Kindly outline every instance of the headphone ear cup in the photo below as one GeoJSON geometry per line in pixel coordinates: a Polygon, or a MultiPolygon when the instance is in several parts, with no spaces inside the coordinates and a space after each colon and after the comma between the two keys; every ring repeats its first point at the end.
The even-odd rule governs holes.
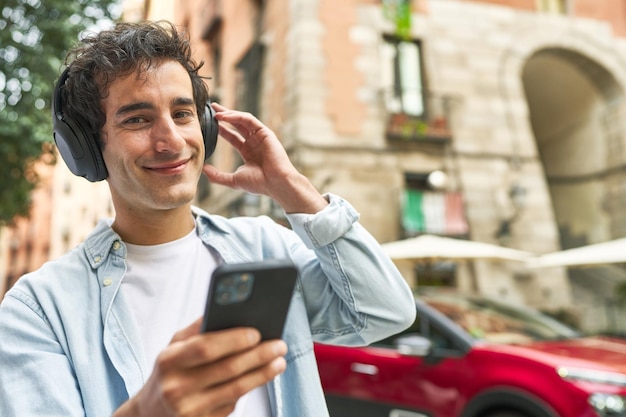
{"type": "Polygon", "coordinates": [[[201,123],[201,128],[204,141],[205,149],[205,160],[207,160],[213,153],[215,149],[217,141],[218,133],[218,123],[215,117],[215,113],[211,106],[209,102],[207,102],[205,107],[205,111],[202,118],[201,123]]]}
{"type": "Polygon", "coordinates": [[[89,134],[89,130],[86,123],[82,120],[76,120],[64,115],[61,91],[69,75],[67,67],[60,77],[54,89],[52,104],[53,137],[62,158],[70,170],[74,175],[81,176],[92,182],[104,180],[108,175],[100,149],[94,136],[89,134]]]}
{"type": "Polygon", "coordinates": [[[53,134],[54,139],[62,158],[72,173],[75,175],[83,177],[92,182],[104,180],[108,175],[100,150],[95,144],[95,139],[88,139],[78,124],[70,118],[63,118],[55,123],[53,134]]]}

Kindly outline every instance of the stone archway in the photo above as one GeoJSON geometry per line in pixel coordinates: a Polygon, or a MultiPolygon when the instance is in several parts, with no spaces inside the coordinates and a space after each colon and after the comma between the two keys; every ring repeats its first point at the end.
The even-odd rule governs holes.
{"type": "MultiPolygon", "coordinates": [[[[612,73],[596,61],[581,53],[563,48],[544,48],[528,57],[521,74],[529,112],[529,120],[535,139],[538,156],[542,164],[546,183],[559,233],[560,247],[564,249],[605,241],[625,236],[626,226],[623,203],[626,199],[626,145],[624,131],[624,91],[612,73]]],[[[614,266],[567,270],[574,298],[582,305],[586,305],[586,312],[581,318],[583,328],[603,331],[624,332],[614,317],[623,313],[614,299],[615,286],[626,279],[626,271],[614,266]]]]}
{"type": "Polygon", "coordinates": [[[565,249],[611,239],[615,224],[607,205],[612,198],[606,186],[616,167],[624,164],[622,135],[618,116],[621,112],[623,92],[613,76],[603,67],[580,53],[558,48],[542,49],[529,57],[522,70],[522,80],[528,105],[531,125],[537,145],[537,151],[542,162],[560,235],[561,248],[565,249]]]}
{"type": "Polygon", "coordinates": [[[527,101],[531,126],[535,137],[538,154],[542,162],[560,236],[561,247],[565,249],[612,239],[620,228],[616,226],[622,221],[617,210],[611,210],[612,202],[620,198],[610,186],[618,178],[624,179],[620,169],[625,163],[621,123],[619,115],[623,113],[623,91],[611,73],[596,62],[578,52],[560,48],[547,48],[538,51],[528,58],[523,68],[522,79],[527,101]]]}

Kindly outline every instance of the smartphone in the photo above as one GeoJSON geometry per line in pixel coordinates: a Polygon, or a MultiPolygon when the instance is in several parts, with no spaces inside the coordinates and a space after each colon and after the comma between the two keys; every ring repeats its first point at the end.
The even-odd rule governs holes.
{"type": "Polygon", "coordinates": [[[203,332],[219,330],[235,327],[254,327],[260,331],[262,340],[281,338],[288,311],[298,274],[298,270],[290,260],[279,259],[257,262],[233,264],[224,264],[217,267],[213,273],[209,288],[202,327],[203,332]]]}

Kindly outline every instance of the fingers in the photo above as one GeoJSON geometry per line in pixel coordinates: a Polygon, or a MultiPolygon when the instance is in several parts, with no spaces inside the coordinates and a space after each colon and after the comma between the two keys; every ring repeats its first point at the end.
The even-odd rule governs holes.
{"type": "Polygon", "coordinates": [[[205,165],[203,171],[211,182],[235,189],[241,189],[253,194],[266,195],[278,202],[289,214],[304,209],[312,213],[324,207],[327,202],[307,179],[293,165],[285,148],[274,132],[263,124],[251,114],[232,110],[213,102],[217,120],[228,123],[220,123],[220,134],[224,140],[230,143],[240,155],[243,162],[233,173],[223,172],[216,167],[205,165]]]}
{"type": "Polygon", "coordinates": [[[248,350],[237,355],[232,355],[210,365],[196,368],[194,372],[190,372],[188,376],[190,380],[203,386],[213,386],[221,384],[227,381],[238,377],[258,368],[263,367],[269,364],[274,364],[265,371],[273,375],[274,367],[278,367],[276,371],[281,372],[283,357],[287,352],[286,344],[282,340],[265,341],[253,349],[248,350]]]}
{"type": "Polygon", "coordinates": [[[248,139],[257,136],[270,134],[271,132],[263,123],[250,113],[237,111],[229,109],[217,103],[212,103],[212,106],[216,112],[216,119],[221,122],[226,122],[233,126],[235,131],[226,128],[220,124],[220,134],[235,146],[243,138],[248,139]],[[234,134],[236,130],[239,135],[234,134]]]}
{"type": "Polygon", "coordinates": [[[134,415],[148,415],[152,417],[164,415],[213,416],[228,416],[239,398],[256,387],[266,384],[286,369],[285,355],[287,351],[287,347],[283,340],[273,340],[259,343],[260,337],[258,331],[248,328],[240,328],[201,334],[188,334],[200,324],[194,323],[176,334],[172,342],[159,356],[155,364],[153,373],[134,401],[141,412],[134,415]]]}
{"type": "MultiPolygon", "coordinates": [[[[155,366],[155,371],[163,375],[167,374],[173,371],[180,374],[174,385],[184,391],[192,390],[196,387],[207,387],[221,384],[271,363],[287,353],[287,347],[283,340],[271,340],[259,344],[260,335],[257,330],[249,328],[240,328],[194,335],[185,339],[181,339],[173,343],[158,356],[155,366]]],[[[190,328],[180,331],[175,337],[179,337],[190,328]]]]}
{"type": "Polygon", "coordinates": [[[227,126],[220,122],[219,127],[219,135],[223,138],[235,148],[240,151],[246,142],[244,136],[234,129],[227,126]]]}
{"type": "Polygon", "coordinates": [[[189,415],[195,415],[194,410],[215,410],[215,415],[222,415],[221,413],[227,411],[225,415],[230,414],[237,400],[247,393],[258,387],[267,383],[283,372],[286,367],[286,363],[284,358],[280,357],[261,367],[252,370],[238,377],[195,393],[186,399],[182,411],[187,411],[189,415]]]}
{"type": "Polygon", "coordinates": [[[188,327],[175,335],[173,340],[177,340],[161,353],[157,359],[157,364],[160,369],[168,370],[170,367],[183,368],[192,368],[201,364],[216,361],[230,355],[247,350],[259,343],[260,339],[260,334],[256,329],[248,328],[240,328],[202,334],[197,333],[183,339],[182,336],[190,330],[188,327]]]}
{"type": "Polygon", "coordinates": [[[213,109],[217,112],[219,112],[224,111],[229,109],[226,107],[216,102],[212,102],[211,105],[213,109]]]}

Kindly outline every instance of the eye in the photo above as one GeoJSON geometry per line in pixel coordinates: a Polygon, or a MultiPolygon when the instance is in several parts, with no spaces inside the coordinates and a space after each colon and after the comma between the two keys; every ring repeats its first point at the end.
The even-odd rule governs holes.
{"type": "Polygon", "coordinates": [[[144,123],[147,121],[144,117],[140,116],[137,116],[126,119],[123,123],[126,124],[137,124],[144,123]]]}
{"type": "Polygon", "coordinates": [[[177,119],[181,119],[185,118],[192,117],[194,116],[194,112],[187,110],[181,110],[174,113],[174,118],[177,119]]]}

